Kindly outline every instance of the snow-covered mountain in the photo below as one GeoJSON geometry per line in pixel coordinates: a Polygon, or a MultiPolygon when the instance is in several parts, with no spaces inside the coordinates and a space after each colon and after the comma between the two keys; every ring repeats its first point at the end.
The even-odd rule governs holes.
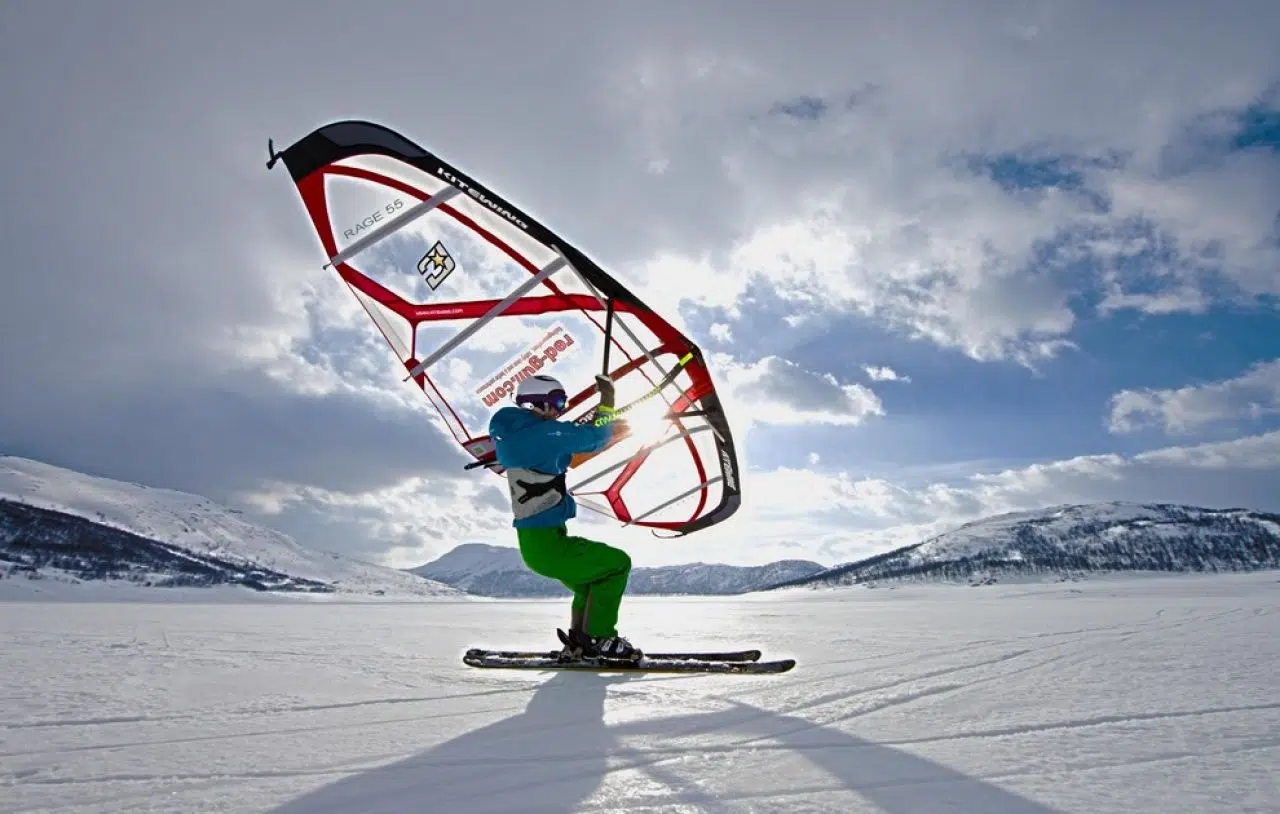
{"type": "Polygon", "coordinates": [[[786,583],[777,587],[869,584],[889,580],[945,581],[962,580],[974,584],[988,583],[1010,575],[1063,579],[1090,572],[1174,572],[1247,571],[1280,567],[1280,515],[1242,509],[1216,510],[1184,505],[1113,502],[1096,504],[1056,506],[1036,511],[1008,513],[970,523],[922,542],[786,583]]]}
{"type": "Polygon", "coordinates": [[[305,548],[285,534],[250,522],[240,512],[196,495],[93,476],[23,458],[0,455],[0,576],[55,577],[70,580],[120,579],[142,585],[181,586],[241,585],[252,589],[370,595],[459,596],[457,589],[398,570],[361,562],[331,553],[305,548]]]}
{"type": "MultiPolygon", "coordinates": [[[[411,573],[448,584],[474,594],[498,597],[527,597],[568,595],[567,590],[559,583],[531,572],[523,563],[517,548],[474,543],[462,544],[433,562],[411,569],[411,573]]],[[[631,594],[663,594],[720,595],[739,594],[818,573],[825,569],[821,564],[800,560],[785,560],[761,566],[738,566],[699,563],[651,568],[636,567],[632,572],[627,590],[631,594]]]]}

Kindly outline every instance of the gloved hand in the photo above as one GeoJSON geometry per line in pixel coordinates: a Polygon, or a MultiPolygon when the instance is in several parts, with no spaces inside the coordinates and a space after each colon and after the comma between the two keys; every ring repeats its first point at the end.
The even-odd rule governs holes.
{"type": "Polygon", "coordinates": [[[595,377],[600,399],[600,405],[610,409],[614,407],[615,399],[615,389],[613,381],[608,377],[598,373],[595,377]]]}

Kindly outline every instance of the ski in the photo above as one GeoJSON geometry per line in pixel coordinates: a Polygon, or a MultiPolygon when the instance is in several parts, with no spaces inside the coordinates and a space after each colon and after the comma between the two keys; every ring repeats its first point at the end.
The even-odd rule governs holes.
{"type": "Polygon", "coordinates": [[[701,673],[736,674],[774,674],[787,672],[795,666],[795,659],[767,661],[740,661],[681,658],[658,658],[648,655],[636,662],[592,658],[561,661],[556,653],[541,653],[534,656],[520,655],[513,657],[497,651],[473,649],[464,654],[463,660],[468,666],[491,669],[544,670],[571,670],[597,672],[701,673]]]}
{"type": "MultiPolygon", "coordinates": [[[[733,651],[710,651],[666,652],[644,653],[645,657],[650,660],[665,661],[694,660],[698,661],[757,662],[762,656],[762,652],[756,649],[733,651]]],[[[558,651],[543,650],[539,651],[493,650],[482,648],[471,648],[467,653],[503,659],[555,659],[559,655],[558,651]]]]}

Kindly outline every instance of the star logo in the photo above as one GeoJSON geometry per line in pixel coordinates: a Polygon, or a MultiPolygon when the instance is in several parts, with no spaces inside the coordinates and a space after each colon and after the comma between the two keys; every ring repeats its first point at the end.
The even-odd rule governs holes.
{"type": "Polygon", "coordinates": [[[432,290],[437,289],[456,267],[456,262],[441,242],[437,241],[420,260],[417,267],[432,290]]]}

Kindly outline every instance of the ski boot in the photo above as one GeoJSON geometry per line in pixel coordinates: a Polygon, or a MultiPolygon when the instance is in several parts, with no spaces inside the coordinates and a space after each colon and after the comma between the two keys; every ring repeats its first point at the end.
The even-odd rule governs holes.
{"type": "Polygon", "coordinates": [[[554,654],[557,662],[562,663],[572,662],[582,660],[583,656],[582,647],[574,642],[568,633],[561,629],[557,628],[557,635],[562,644],[562,649],[554,654]]]}
{"type": "Polygon", "coordinates": [[[635,647],[625,638],[619,635],[608,637],[593,637],[580,630],[571,628],[569,632],[557,631],[565,647],[561,654],[568,654],[575,659],[598,659],[610,661],[639,662],[643,657],[642,651],[635,647]]]}
{"type": "Polygon", "coordinates": [[[585,624],[585,609],[572,608],[571,613],[571,623],[568,632],[557,627],[557,635],[563,646],[562,650],[557,655],[557,660],[562,663],[581,660],[583,656],[583,648],[570,633],[581,633],[585,624]]]}

